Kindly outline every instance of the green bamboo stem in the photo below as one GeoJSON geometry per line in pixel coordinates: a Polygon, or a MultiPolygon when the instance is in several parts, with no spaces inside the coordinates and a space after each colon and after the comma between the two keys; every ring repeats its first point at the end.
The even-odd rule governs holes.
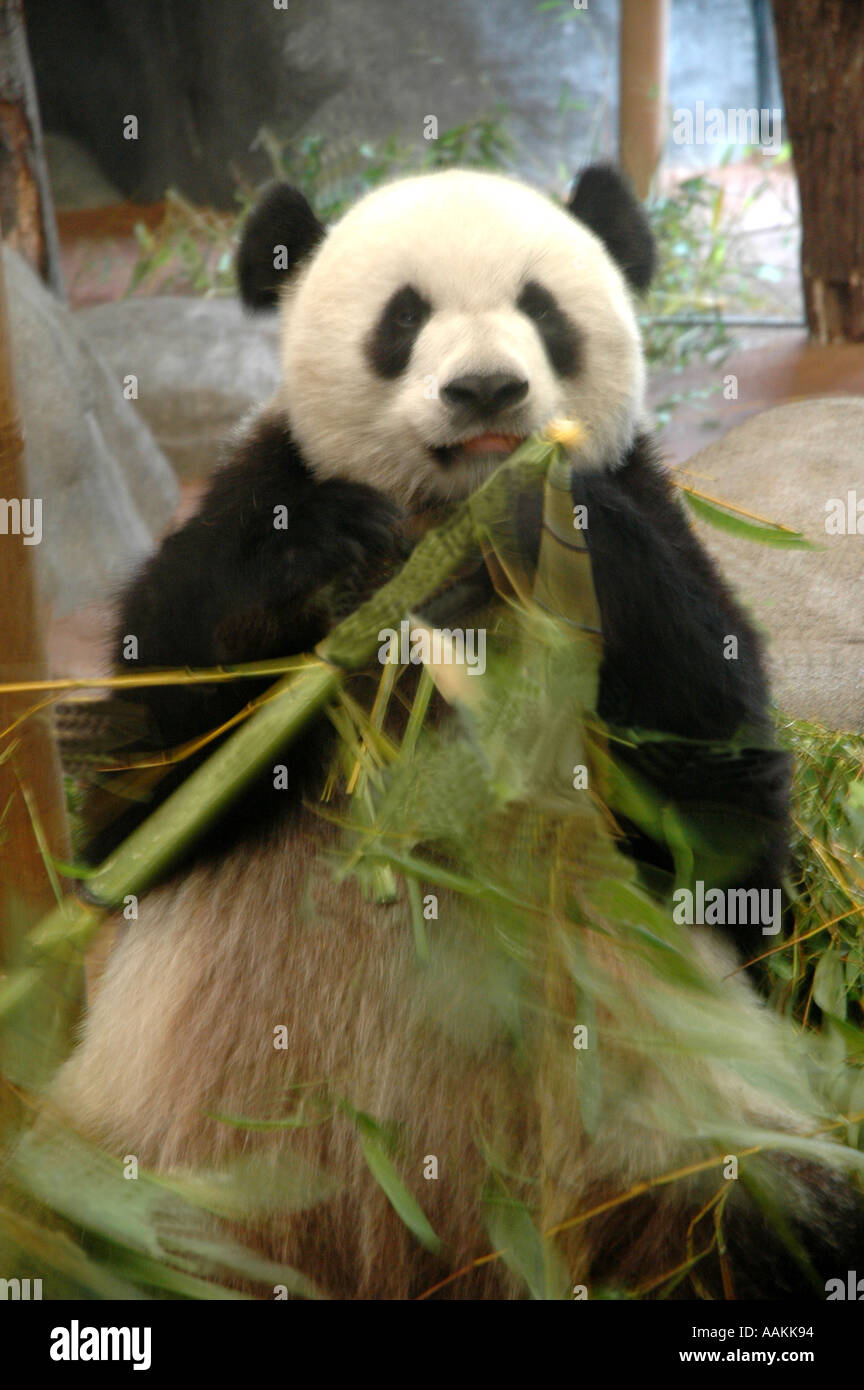
{"type": "MultiPolygon", "coordinates": [[[[104,912],[121,904],[128,895],[137,895],[173,864],[180,855],[307,722],[335,693],[343,676],[339,669],[320,662],[278,683],[251,717],[151,815],[87,880],[87,893],[96,902],[84,903],[71,895],[42,919],[30,936],[30,945],[37,954],[48,954],[70,948],[82,949],[98,926],[104,912]]],[[[19,1005],[39,976],[30,969],[12,974],[0,994],[0,1016],[19,1005]]]]}
{"type": "MultiPolygon", "coordinates": [[[[29,940],[37,957],[84,947],[106,911],[116,907],[129,895],[137,895],[174,864],[185,849],[196,840],[249,783],[337,692],[345,672],[363,667],[375,653],[381,628],[396,626],[406,612],[415,611],[477,550],[485,521],[499,517],[515,488],[539,484],[559,446],[531,439],[443,524],[423,538],[397,576],[330,633],[316,651],[321,659],[275,684],[252,715],[87,879],[87,894],[97,902],[84,903],[71,895],[40,921],[29,940]]],[[[0,992],[0,1016],[18,1006],[39,977],[32,965],[10,976],[0,992]]]]}
{"type": "Polygon", "coordinates": [[[337,690],[342,676],[338,669],[321,662],[277,683],[257,709],[209,759],[192,773],[168,799],[87,879],[87,891],[105,905],[114,906],[127,895],[140,892],[173,862],[267,764],[337,690]]]}

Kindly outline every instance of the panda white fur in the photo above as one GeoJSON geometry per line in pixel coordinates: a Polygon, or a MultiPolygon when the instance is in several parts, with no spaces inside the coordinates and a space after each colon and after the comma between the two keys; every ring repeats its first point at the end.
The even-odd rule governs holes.
{"type": "Polygon", "coordinates": [[[467,431],[446,393],[466,374],[498,375],[531,385],[523,398],[506,403],[507,435],[526,435],[558,416],[574,415],[587,427],[586,463],[596,466],[625,454],[643,407],[644,368],[639,334],[627,285],[597,238],[579,221],[538,193],[502,176],[456,170],[398,182],[363,200],[329,234],[303,276],[283,299],[283,385],[278,398],[300,449],[319,477],[340,477],[374,485],[407,505],[423,494],[449,497],[471,491],[488,471],[490,458],[473,447],[466,466],[441,465],[429,450],[454,445],[467,431]],[[403,298],[390,312],[398,319],[415,313],[420,329],[404,371],[390,322],[385,333],[393,367],[371,374],[364,359],[364,338],[395,295],[403,298]],[[556,338],[558,354],[543,343],[556,338]]]}
{"type": "MultiPolygon", "coordinates": [[[[772,743],[758,639],[689,529],[642,427],[644,365],[632,294],[650,281],[655,253],[644,213],[613,169],[585,170],[565,208],[508,178],[464,170],[408,178],[368,194],[326,234],[298,191],[275,186],[248,220],[237,261],[242,292],[250,309],[281,308],[283,380],[279,393],[239,435],[194,518],[164,543],[125,592],[115,647],[134,632],[141,668],[214,665],[310,651],[336,619],[377,588],[402,562],[423,519],[469,493],[520,440],[554,417],[577,417],[588,430],[573,480],[573,500],[588,505],[588,541],[605,640],[598,713],[614,725],[658,730],[681,742],[638,769],[671,805],[739,819],[748,848],[736,885],[775,888],[783,871],[788,767],[772,743]],[[737,759],[705,763],[692,740],[726,741],[745,728],[754,738],[737,759]],[[723,658],[726,634],[738,636],[738,661],[723,658]],[[276,506],[288,506],[288,530],[272,526],[276,506]]],[[[328,739],[323,723],[286,753],[294,795],[274,791],[271,777],[255,786],[122,930],[74,1054],[58,1076],[53,1095],[78,1125],[113,1149],[158,1169],[223,1162],[242,1152],[306,1157],[339,1181],[337,1192],[303,1211],[274,1213],[245,1233],[260,1250],[301,1270],[334,1297],[412,1298],[490,1250],[480,1194],[488,1177],[488,1138],[538,1176],[540,1111],[547,1105],[543,1223],[557,1223],[704,1153],[704,1132],[747,1120],[799,1131],[818,1127],[815,1104],[786,1057],[786,1038],[741,977],[727,983],[730,1015],[801,1102],[780,1114],[696,1056],[667,1060],[660,1070],[639,1050],[640,969],[607,938],[593,948],[632,999],[632,1040],[616,1035],[618,1083],[591,1138],[579,1129],[562,1076],[573,1057],[519,1054],[494,1006],[481,1007],[488,952],[453,905],[435,926],[432,968],[419,966],[404,906],[374,907],[351,882],[336,884],[323,857],[338,833],[300,804],[319,793],[328,739]],[[324,1081],[359,1112],[402,1126],[399,1170],[443,1243],[437,1256],[419,1246],[371,1175],[348,1113],[296,1130],[261,1133],[219,1122],[218,1114],[267,1118],[295,1113],[303,1086],[324,1081]],[[671,1095],[692,1102],[692,1134],[672,1138],[658,1118],[671,1095]],[[437,1156],[439,1178],[424,1181],[424,1159],[437,1156]],[[277,1026],[287,1029],[287,1049],[272,1046],[277,1026]]],[[[647,1290],[685,1258],[688,1226],[711,1190],[699,1183],[664,1185],[571,1230],[560,1245],[571,1283],[647,1290]]],[[[832,1166],[774,1154],[771,1181],[820,1280],[842,1271],[863,1230],[857,1196],[832,1166]]],[[[678,1290],[766,1298],[813,1292],[812,1280],[742,1192],[730,1200],[724,1268],[712,1256],[678,1290]]],[[[250,698],[249,684],[153,689],[132,694],[162,747],[173,748],[226,720],[250,698]]],[[[525,1288],[499,1258],[442,1287],[441,1297],[520,1297],[525,1288]]],[[[184,774],[188,765],[162,781],[149,805],[128,805],[108,824],[93,810],[92,859],[101,860],[184,774]]],[[[669,850],[629,824],[626,848],[658,871],[669,867],[669,850]]],[[[733,947],[701,946],[715,971],[729,971],[733,947]]],[[[742,932],[736,946],[754,955],[762,939],[742,932]]],[[[537,513],[521,518],[527,533],[540,534],[537,513]]]]}

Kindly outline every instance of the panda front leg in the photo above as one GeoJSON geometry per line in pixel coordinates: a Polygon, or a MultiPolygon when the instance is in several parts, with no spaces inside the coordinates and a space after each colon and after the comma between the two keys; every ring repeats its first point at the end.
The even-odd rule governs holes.
{"type": "MultiPolygon", "coordinates": [[[[619,754],[627,768],[649,785],[660,802],[702,822],[730,852],[714,855],[710,886],[778,895],[787,859],[790,758],[776,747],[759,637],[693,533],[650,441],[640,438],[620,467],[603,473],[573,475],[573,501],[583,518],[605,638],[598,713],[612,726],[668,733],[669,744],[647,741],[619,754]]],[[[780,1150],[761,1156],[761,1179],[787,1223],[786,1237],[767,1218],[750,1190],[736,1187],[728,1207],[726,1250],[737,1298],[819,1297],[829,1278],[860,1265],[864,1228],[864,1201],[839,1164],[812,1162],[780,1150]]],[[[727,937],[744,961],[758,955],[778,939],[760,912],[760,920],[697,928],[709,967],[724,975],[734,967],[734,958],[713,933],[727,937]]],[[[668,872],[674,868],[669,848],[633,825],[627,846],[639,859],[668,872]]],[[[726,985],[737,990],[756,1051],[768,1020],[750,982],[739,979],[726,985]]],[[[724,1100],[734,1123],[748,1116],[762,1124],[766,1116],[733,1092],[724,1100]]],[[[646,1211],[648,1238],[662,1241],[667,1216],[661,1204],[646,1211]]],[[[811,1110],[808,1127],[818,1129],[820,1106],[800,1077],[801,1111],[811,1110]]],[[[621,1233],[597,1231],[601,1245],[616,1247],[621,1233]]],[[[790,1133],[801,1127],[800,1116],[787,1116],[790,1133]]],[[[719,1281],[712,1296],[728,1297],[719,1281]]]]}
{"type": "MultiPolygon", "coordinates": [[[[604,634],[599,700],[600,717],[615,728],[667,735],[668,739],[614,743],[621,767],[645,785],[659,810],[679,816],[696,829],[709,850],[703,855],[705,887],[779,893],[786,858],[790,759],[776,745],[759,637],[690,527],[668,474],[660,467],[652,442],[640,436],[619,468],[599,473],[574,473],[574,517],[584,522],[604,634]]],[[[644,828],[627,823],[628,846],[636,859],[666,874],[674,867],[670,847],[644,828]]],[[[738,949],[749,959],[765,946],[760,922],[726,924],[738,949]]]]}
{"type": "MultiPolygon", "coordinates": [[[[408,552],[400,509],[372,487],[340,479],[317,481],[307,469],[282,417],[264,414],[237,444],[231,460],[217,472],[197,513],[178,531],[168,536],[124,592],[115,631],[114,666],[122,675],[162,668],[205,668],[288,657],[310,651],[332,625],[388,579],[408,552]]],[[[226,724],[271,682],[242,679],[216,684],[181,684],[124,691],[122,703],[140,718],[143,732],[132,754],[175,749],[226,724]]],[[[92,800],[90,859],[95,863],[112,851],[213,748],[209,744],[198,757],[185,759],[164,776],[145,801],[115,801],[110,820],[105,807],[118,780],[108,776],[92,800]]],[[[321,757],[320,739],[312,737],[290,753],[292,783],[300,793],[321,757]]],[[[231,815],[231,833],[248,818],[257,821],[279,806],[259,805],[256,791],[231,815]]]]}

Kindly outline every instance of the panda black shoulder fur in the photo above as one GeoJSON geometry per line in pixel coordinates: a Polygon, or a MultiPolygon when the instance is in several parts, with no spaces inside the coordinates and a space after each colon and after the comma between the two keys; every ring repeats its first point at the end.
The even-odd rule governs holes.
{"type": "MultiPolygon", "coordinates": [[[[736,867],[735,886],[777,888],[783,871],[788,769],[772,740],[759,640],[691,531],[642,425],[644,364],[631,293],[650,282],[655,250],[645,215],[615,171],[595,166],[582,174],[565,209],[508,177],[458,170],[405,179],[368,194],[326,234],[297,190],[274,186],[248,220],[237,260],[242,296],[251,309],[281,308],[283,377],[279,393],[239,435],[194,518],[166,539],[123,596],[115,648],[120,669],[125,636],[137,636],[139,667],[205,667],[305,652],[402,563],[421,524],[470,492],[526,436],[554,417],[577,417],[588,429],[572,497],[589,508],[587,537],[605,638],[598,713],[613,725],[659,730],[682,740],[673,756],[629,755],[668,804],[746,824],[749,861],[736,867]],[[743,756],[712,761],[698,741],[726,742],[744,730],[753,735],[743,756]],[[728,636],[738,639],[737,660],[723,654],[728,636]],[[275,508],[287,508],[287,526],[274,528],[275,508]]],[[[408,1297],[488,1250],[478,1200],[486,1169],[475,1128],[478,1115],[493,1116],[524,1154],[532,1151],[532,1090],[492,1024],[484,1040],[438,1035],[424,1007],[410,931],[380,933],[380,913],[349,884],[335,885],[322,863],[334,834],[301,803],[319,785],[327,750],[324,724],[285,754],[295,796],[258,784],[171,879],[153,890],[117,944],[75,1053],[56,1079],[55,1096],[80,1126],[152,1168],[216,1163],[253,1144],[275,1161],[288,1145],[341,1179],[341,1194],[303,1213],[279,1213],[253,1233],[259,1249],[302,1270],[336,1297],[408,1297]],[[406,1180],[444,1241],[445,1262],[419,1248],[370,1176],[350,1122],[260,1137],[213,1120],[213,1114],[270,1115],[297,1103],[285,1086],[332,1077],[356,1109],[403,1125],[406,1180]],[[440,1156],[441,1180],[421,1182],[425,1154],[440,1156]],[[288,1027],[288,1050],[273,1051],[275,1026],[288,1027]]],[[[574,1282],[619,1281],[632,1288],[675,1264],[705,1193],[698,1187],[643,1198],[585,1226],[568,1254],[574,1282]]],[[[629,1131],[611,1115],[593,1141],[569,1144],[563,1177],[571,1211],[685,1161],[689,1150],[656,1138],[637,1114],[629,1131]]],[[[822,1279],[846,1269],[845,1242],[863,1230],[855,1195],[834,1170],[776,1156],[776,1181],[789,1203],[790,1221],[822,1279]]],[[[737,1296],[776,1297],[813,1290],[782,1242],[736,1193],[726,1236],[737,1296]]],[[[251,697],[249,684],[163,687],[132,694],[159,745],[172,749],[230,719],[251,697]]],[[[179,772],[109,823],[95,824],[91,856],[101,860],[176,783],[179,772]]],[[[447,1289],[456,1297],[518,1297],[519,1286],[499,1260],[447,1289]]],[[[761,1052],[778,1047],[772,1023],[740,979],[729,986],[761,1052]]],[[[669,853],[633,828],[629,848],[642,861],[668,868],[669,853]]],[[[653,1079],[634,1045],[626,1113],[653,1079]]],[[[716,1104],[725,1115],[747,1110],[746,1096],[719,1088],[716,1104]]],[[[800,1131],[813,1109],[801,1082],[801,1109],[781,1124],[800,1131]]],[[[539,516],[524,516],[522,526],[539,538],[539,516]]],[[[463,986],[461,973],[450,981],[456,1011],[463,986]]],[[[701,1278],[723,1296],[717,1269],[701,1278]]],[[[459,940],[458,920],[440,933],[459,940]]]]}

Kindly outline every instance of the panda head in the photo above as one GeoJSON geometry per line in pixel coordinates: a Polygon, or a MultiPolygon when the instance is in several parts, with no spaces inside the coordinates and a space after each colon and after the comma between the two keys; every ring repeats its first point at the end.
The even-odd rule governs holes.
{"type": "Polygon", "coordinates": [[[237,258],[241,293],[248,308],[281,308],[283,378],[277,401],[310,468],[321,478],[340,476],[372,484],[407,505],[467,495],[525,437],[555,417],[577,417],[588,429],[583,466],[615,466],[633,439],[643,408],[644,364],[631,291],[645,288],[653,270],[654,246],[645,214],[619,175],[609,167],[595,166],[583,172],[565,208],[511,178],[484,172],[452,170],[402,179],[368,193],[325,233],[302,194],[284,184],[271,187],[247,222],[237,258]]]}

